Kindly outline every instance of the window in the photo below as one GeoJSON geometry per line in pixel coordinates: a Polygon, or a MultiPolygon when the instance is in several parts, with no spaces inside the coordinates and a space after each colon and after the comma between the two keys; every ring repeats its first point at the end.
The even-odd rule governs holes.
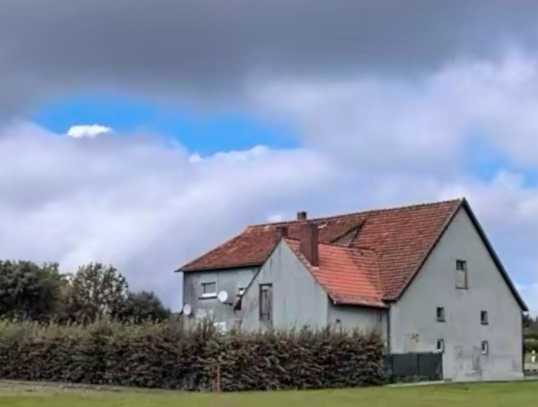
{"type": "Polygon", "coordinates": [[[260,321],[272,322],[272,284],[260,284],[259,289],[259,313],[260,321]]]}
{"type": "Polygon", "coordinates": [[[436,343],[436,351],[440,353],[444,353],[445,349],[445,343],[444,339],[438,339],[436,343]]]}
{"type": "Polygon", "coordinates": [[[488,311],[482,310],[480,314],[481,324],[484,325],[488,325],[489,323],[488,311]]]}
{"type": "Polygon", "coordinates": [[[459,289],[468,289],[468,271],[467,262],[468,261],[459,259],[460,260],[456,260],[456,288],[459,289]]]}
{"type": "Polygon", "coordinates": [[[488,355],[489,353],[489,342],[487,341],[482,341],[481,346],[481,351],[483,355],[488,355]]]}
{"type": "Polygon", "coordinates": [[[215,298],[217,295],[217,286],[216,282],[202,282],[202,298],[215,298]]]}
{"type": "Polygon", "coordinates": [[[436,318],[438,322],[444,322],[446,321],[445,308],[443,307],[437,307],[436,312],[436,318]]]}

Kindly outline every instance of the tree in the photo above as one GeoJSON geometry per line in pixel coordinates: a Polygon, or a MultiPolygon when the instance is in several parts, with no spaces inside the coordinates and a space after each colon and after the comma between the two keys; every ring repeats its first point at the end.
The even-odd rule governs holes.
{"type": "Polygon", "coordinates": [[[168,319],[170,316],[170,310],[164,307],[161,301],[153,292],[142,291],[136,293],[130,292],[123,306],[120,311],[116,316],[118,320],[125,322],[141,323],[148,321],[159,322],[168,319]]]}
{"type": "Polygon", "coordinates": [[[65,306],[63,315],[61,319],[65,321],[75,321],[85,323],[89,323],[101,318],[113,317],[120,312],[127,298],[128,290],[128,285],[126,280],[113,266],[105,266],[99,263],[90,263],[79,268],[75,275],[69,278],[69,282],[64,293],[64,298],[65,306]]]}
{"type": "Polygon", "coordinates": [[[57,264],[45,264],[41,266],[31,262],[25,261],[14,262],[8,261],[0,261],[0,317],[27,320],[45,321],[51,319],[58,310],[60,292],[65,284],[65,278],[59,272],[57,264]]]}

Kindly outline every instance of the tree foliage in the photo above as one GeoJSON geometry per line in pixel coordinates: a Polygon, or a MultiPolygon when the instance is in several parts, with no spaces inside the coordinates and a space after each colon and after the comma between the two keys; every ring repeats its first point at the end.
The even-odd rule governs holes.
{"type": "Polygon", "coordinates": [[[86,324],[102,319],[112,319],[137,323],[148,321],[159,322],[169,318],[170,314],[155,294],[150,292],[129,292],[126,279],[116,268],[98,263],[92,263],[82,266],[72,275],[60,274],[58,264],[38,265],[28,261],[0,261],[0,319],[6,319],[34,321],[54,321],[62,323],[75,322],[86,324]]]}
{"type": "Polygon", "coordinates": [[[153,292],[142,291],[140,292],[129,292],[127,298],[116,316],[119,321],[136,323],[151,322],[160,322],[170,318],[170,311],[164,307],[161,301],[153,292]]]}
{"type": "Polygon", "coordinates": [[[61,304],[60,296],[62,288],[65,284],[65,278],[59,273],[57,264],[47,264],[39,266],[31,262],[23,261],[18,262],[0,261],[0,317],[4,318],[43,321],[52,319],[61,304]]]}
{"type": "Polygon", "coordinates": [[[79,268],[75,275],[70,277],[63,294],[64,298],[64,312],[63,319],[85,323],[93,322],[99,319],[109,318],[113,318],[120,313],[127,299],[128,293],[128,285],[125,278],[118,270],[111,266],[106,266],[100,263],[90,263],[79,268]]]}

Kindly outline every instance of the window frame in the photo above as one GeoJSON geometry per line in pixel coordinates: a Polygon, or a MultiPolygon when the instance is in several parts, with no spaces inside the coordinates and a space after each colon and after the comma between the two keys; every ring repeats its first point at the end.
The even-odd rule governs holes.
{"type": "Polygon", "coordinates": [[[436,342],[436,352],[443,354],[445,351],[445,345],[446,347],[445,339],[443,338],[438,338],[436,342]]]}
{"type": "Polygon", "coordinates": [[[480,315],[480,319],[481,325],[485,326],[489,325],[489,312],[486,310],[481,310],[480,315]]]}
{"type": "Polygon", "coordinates": [[[469,289],[469,283],[468,264],[467,260],[461,259],[456,259],[456,289],[465,290],[469,289]],[[460,274],[463,274],[463,278],[461,279],[460,278],[460,274]],[[460,280],[464,280],[463,281],[463,284],[460,284],[460,280]]]}
{"type": "Polygon", "coordinates": [[[215,281],[202,281],[201,284],[202,291],[201,293],[201,297],[199,298],[205,299],[216,298],[217,296],[218,291],[217,282],[215,281]],[[214,285],[214,291],[206,291],[205,287],[209,285],[214,285]]]}
{"type": "Polygon", "coordinates": [[[273,287],[272,283],[263,283],[259,285],[259,318],[260,322],[272,323],[273,311],[273,287]],[[269,304],[266,306],[270,308],[265,313],[263,308],[265,303],[264,298],[265,292],[269,292],[270,294],[269,304]]]}
{"type": "Polygon", "coordinates": [[[437,306],[436,309],[436,321],[440,323],[445,323],[446,321],[446,311],[445,307],[441,306],[437,306]]]}
{"type": "Polygon", "coordinates": [[[485,340],[484,339],[481,343],[481,354],[484,355],[489,355],[489,341],[485,340]]]}

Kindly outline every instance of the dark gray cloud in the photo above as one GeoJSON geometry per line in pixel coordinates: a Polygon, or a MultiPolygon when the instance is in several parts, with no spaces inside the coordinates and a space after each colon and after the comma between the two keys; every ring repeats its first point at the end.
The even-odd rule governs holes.
{"type": "Polygon", "coordinates": [[[275,0],[254,2],[243,0],[137,0],[82,0],[74,2],[70,0],[3,0],[0,14],[0,74],[2,78],[1,111],[12,113],[32,102],[60,95],[65,92],[97,87],[173,97],[213,99],[223,95],[227,98],[240,95],[244,83],[253,77],[288,76],[335,78],[360,72],[379,74],[411,76],[436,69],[449,61],[460,58],[495,55],[504,44],[533,45],[538,31],[535,20],[538,10],[538,2],[472,1],[433,2],[428,0],[400,1],[339,1],[275,0]]]}

